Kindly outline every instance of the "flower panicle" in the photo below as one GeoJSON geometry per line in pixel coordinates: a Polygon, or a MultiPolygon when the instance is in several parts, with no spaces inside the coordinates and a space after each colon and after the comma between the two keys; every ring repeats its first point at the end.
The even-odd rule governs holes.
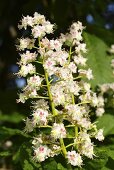
{"type": "Polygon", "coordinates": [[[80,167],[83,165],[83,161],[82,157],[85,156],[93,160],[94,154],[94,145],[90,138],[93,137],[100,141],[104,140],[103,131],[102,129],[98,130],[95,124],[91,122],[91,108],[96,107],[96,113],[99,117],[105,111],[103,110],[104,102],[102,96],[97,96],[91,89],[90,83],[86,83],[86,79],[91,80],[93,77],[91,68],[87,68],[86,59],[83,55],[87,52],[86,45],[83,41],[82,33],[84,28],[81,22],[74,22],[69,29],[69,32],[66,34],[62,34],[56,39],[49,39],[45,36],[54,32],[54,25],[47,21],[44,16],[37,13],[35,13],[33,17],[29,16],[23,17],[19,25],[19,29],[31,29],[30,38],[21,38],[19,42],[18,49],[21,57],[19,63],[20,69],[17,74],[23,77],[27,77],[27,84],[22,90],[19,96],[18,102],[24,103],[27,99],[31,99],[32,103],[32,112],[31,119],[27,118],[26,123],[25,131],[29,133],[30,132],[34,131],[35,128],[39,128],[41,132],[40,136],[37,133],[32,142],[34,153],[34,161],[39,162],[45,161],[49,157],[53,157],[58,154],[62,153],[63,155],[71,165],[80,167]],[[46,131],[42,131],[42,128],[49,128],[48,134],[47,136],[46,131]],[[65,146],[65,140],[69,137],[69,144],[65,146]],[[70,128],[74,129],[72,136],[69,130],[70,128]],[[72,151],[70,149],[72,145],[72,151]],[[74,141],[72,144],[72,139],[74,141]]]}

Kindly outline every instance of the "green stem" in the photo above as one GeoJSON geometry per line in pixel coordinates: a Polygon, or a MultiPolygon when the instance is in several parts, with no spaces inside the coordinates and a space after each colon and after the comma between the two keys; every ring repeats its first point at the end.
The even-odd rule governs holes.
{"type": "Polygon", "coordinates": [[[78,126],[75,126],[75,137],[78,137],[78,126]]]}
{"type": "MultiPolygon", "coordinates": [[[[50,83],[48,79],[48,74],[46,70],[44,69],[46,83],[47,85],[48,94],[51,106],[53,116],[57,116],[57,111],[56,113],[55,105],[53,101],[53,99],[50,88],[50,83]]],[[[63,138],[60,138],[59,141],[60,141],[61,149],[66,159],[66,157],[67,151],[65,146],[64,143],[63,138]]],[[[40,39],[38,39],[39,41],[39,47],[41,44],[40,43],[40,39]]],[[[44,62],[44,56],[43,58],[43,64],[44,62]]]]}
{"type": "Polygon", "coordinates": [[[70,46],[69,54],[68,59],[68,63],[70,63],[71,56],[72,52],[72,46],[70,46]]]}
{"type": "Polygon", "coordinates": [[[43,63],[39,61],[35,61],[35,63],[37,63],[41,64],[43,63]]]}
{"type": "Polygon", "coordinates": [[[75,101],[73,93],[72,96],[72,103],[75,104],[75,101]]]}
{"type": "Polygon", "coordinates": [[[78,76],[73,79],[74,80],[76,80],[82,78],[82,76],[78,76]]]}
{"type": "MultiPolygon", "coordinates": [[[[75,137],[79,136],[78,135],[78,128],[75,124],[74,131],[75,129],[75,137]]],[[[72,96],[72,103],[75,104],[75,101],[73,93],[72,96]]]]}
{"type": "MultiPolygon", "coordinates": [[[[48,79],[48,75],[46,71],[45,72],[45,76],[47,87],[49,98],[50,102],[53,115],[54,116],[58,115],[57,114],[55,108],[55,107],[52,96],[50,88],[50,84],[48,79]]],[[[62,138],[60,139],[59,140],[61,145],[61,149],[66,159],[66,155],[67,153],[66,148],[64,144],[63,138],[62,138]]]]}
{"type": "Polygon", "coordinates": [[[74,145],[76,143],[72,143],[68,145],[65,147],[67,148],[74,145]]]}
{"type": "Polygon", "coordinates": [[[39,99],[49,99],[49,97],[41,96],[36,97],[38,96],[34,97],[34,98],[39,99]]]}
{"type": "Polygon", "coordinates": [[[66,159],[66,155],[67,153],[66,148],[64,144],[63,138],[60,138],[59,140],[61,145],[62,151],[66,159]]]}
{"type": "Polygon", "coordinates": [[[56,116],[56,112],[55,107],[52,96],[50,88],[50,84],[48,79],[48,75],[46,71],[45,72],[45,76],[47,87],[49,97],[52,111],[53,115],[56,116]]]}

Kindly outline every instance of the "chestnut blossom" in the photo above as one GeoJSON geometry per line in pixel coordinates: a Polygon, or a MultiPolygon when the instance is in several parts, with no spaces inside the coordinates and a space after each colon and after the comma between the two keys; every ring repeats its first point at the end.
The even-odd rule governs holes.
{"type": "Polygon", "coordinates": [[[45,21],[45,16],[40,14],[36,12],[35,11],[33,19],[34,23],[34,25],[37,25],[45,23],[46,19],[45,21]]]}
{"type": "Polygon", "coordinates": [[[20,103],[25,103],[26,99],[27,101],[27,97],[24,93],[20,93],[19,95],[19,99],[17,99],[17,103],[22,102],[20,103]]]}
{"type": "Polygon", "coordinates": [[[33,27],[32,32],[33,37],[36,38],[45,36],[45,28],[46,27],[37,25],[33,27]]]}
{"type": "Polygon", "coordinates": [[[79,153],[82,155],[84,155],[91,159],[93,159],[94,153],[93,147],[93,143],[91,141],[89,134],[88,134],[85,132],[80,132],[79,135],[75,141],[76,145],[77,143],[79,153]]]}
{"type": "Polygon", "coordinates": [[[86,64],[87,58],[84,58],[84,57],[80,55],[76,55],[75,57],[74,55],[74,61],[76,64],[77,65],[85,66],[86,64]]]}
{"type": "Polygon", "coordinates": [[[103,141],[104,139],[103,133],[103,129],[99,129],[95,137],[97,139],[100,141],[103,141]]]}
{"type": "Polygon", "coordinates": [[[33,122],[31,121],[32,120],[27,117],[25,121],[25,125],[24,132],[28,133],[33,131],[34,125],[33,127],[33,122]]]}
{"type": "Polygon", "coordinates": [[[37,56],[37,54],[35,53],[31,53],[30,51],[26,51],[26,53],[21,54],[21,59],[19,63],[20,65],[24,64],[25,65],[36,60],[37,56]]]}
{"type": "Polygon", "coordinates": [[[110,49],[109,52],[113,54],[114,52],[114,44],[112,44],[110,49]]]}
{"type": "Polygon", "coordinates": [[[45,145],[41,145],[36,149],[35,147],[34,152],[35,156],[34,154],[34,159],[38,161],[39,162],[41,162],[48,158],[50,151],[50,149],[45,145]]]}
{"type": "Polygon", "coordinates": [[[18,47],[20,51],[21,50],[27,49],[31,49],[35,46],[34,45],[35,40],[33,39],[27,38],[23,38],[19,40],[21,41],[18,43],[20,43],[18,47]]]}
{"type": "Polygon", "coordinates": [[[69,163],[74,166],[78,166],[81,167],[82,163],[83,162],[81,157],[79,153],[76,153],[76,151],[68,151],[67,154],[68,163],[69,163]]]}
{"type": "Polygon", "coordinates": [[[40,109],[38,109],[34,111],[33,114],[33,121],[34,125],[46,125],[47,123],[48,111],[46,110],[40,109]]]}
{"type": "Polygon", "coordinates": [[[54,123],[52,128],[51,133],[52,137],[54,137],[56,139],[61,138],[65,138],[66,136],[66,130],[63,123],[58,123],[60,124],[54,123]]]}
{"type": "Polygon", "coordinates": [[[105,111],[103,107],[98,107],[96,110],[96,116],[98,116],[99,117],[103,115],[105,111]]]}
{"type": "Polygon", "coordinates": [[[81,167],[83,164],[83,157],[85,156],[91,159],[95,158],[94,157],[94,144],[91,140],[92,136],[100,141],[102,141],[104,138],[102,129],[98,130],[96,125],[91,122],[91,114],[94,107],[97,116],[101,116],[104,112],[104,99],[102,95],[106,92],[107,89],[114,89],[114,84],[107,84],[101,87],[101,93],[97,96],[95,92],[92,91],[90,83],[85,81],[85,77],[89,80],[93,79],[92,70],[89,68],[85,67],[87,59],[83,55],[87,52],[86,45],[83,41],[82,32],[84,28],[81,22],[74,22],[69,29],[69,32],[65,34],[61,34],[59,38],[55,39],[49,39],[47,35],[53,33],[54,29],[54,24],[51,24],[50,21],[46,20],[44,15],[38,14],[36,11],[33,16],[34,17],[29,16],[23,17],[19,25],[19,29],[29,29],[31,30],[29,38],[21,38],[18,46],[18,50],[20,50],[20,61],[18,62],[20,69],[17,75],[24,77],[27,77],[27,83],[25,87],[23,87],[22,91],[19,95],[17,102],[25,103],[26,99],[31,99],[32,107],[31,106],[32,112],[31,118],[27,118],[25,122],[25,127],[24,132],[33,132],[34,135],[32,143],[34,154],[34,161],[39,162],[45,161],[49,157],[53,157],[61,153],[67,160],[71,165],[81,167]],[[70,150],[69,146],[72,146],[72,150],[70,150]],[[72,135],[69,133],[72,129],[72,135]],[[73,138],[75,143],[69,143],[73,141],[73,138]],[[69,132],[68,128],[72,128],[69,132]]]}
{"type": "Polygon", "coordinates": [[[36,88],[38,90],[40,88],[42,80],[43,79],[38,76],[34,75],[35,76],[31,76],[31,77],[27,79],[27,83],[28,85],[27,86],[32,88],[36,88]]]}
{"type": "Polygon", "coordinates": [[[31,64],[23,65],[22,64],[20,71],[18,73],[19,76],[26,77],[29,73],[31,75],[35,73],[36,73],[36,69],[35,66],[34,66],[30,63],[31,64]]]}
{"type": "Polygon", "coordinates": [[[92,69],[91,71],[91,69],[85,70],[81,69],[78,71],[81,76],[83,76],[83,75],[87,77],[88,80],[93,79],[92,69]]]}
{"type": "Polygon", "coordinates": [[[40,99],[34,102],[32,102],[33,106],[33,108],[37,110],[37,109],[41,108],[42,109],[46,108],[44,109],[46,110],[50,109],[49,108],[48,102],[47,101],[43,99],[40,99]]]}

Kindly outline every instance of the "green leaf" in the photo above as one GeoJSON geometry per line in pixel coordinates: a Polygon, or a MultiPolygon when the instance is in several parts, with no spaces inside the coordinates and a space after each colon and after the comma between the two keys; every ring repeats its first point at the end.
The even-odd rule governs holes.
{"type": "Polygon", "coordinates": [[[0,157],[6,157],[11,155],[12,154],[8,151],[2,151],[4,152],[0,152],[0,157]]]}
{"type": "Polygon", "coordinates": [[[19,162],[23,168],[24,169],[25,168],[27,168],[24,170],[28,170],[30,169],[27,169],[29,167],[29,164],[31,169],[32,170],[33,167],[33,170],[35,170],[39,169],[40,170],[41,166],[40,164],[33,161],[32,152],[32,147],[30,143],[28,142],[26,142],[22,144],[17,152],[13,157],[13,161],[17,164],[19,162]]]}
{"type": "Polygon", "coordinates": [[[109,157],[111,157],[114,161],[114,150],[109,150],[108,153],[109,157]]]}
{"type": "Polygon", "coordinates": [[[1,127],[0,130],[0,135],[2,138],[2,135],[9,136],[17,135],[21,135],[25,137],[30,137],[30,136],[26,134],[22,131],[18,129],[14,129],[5,127],[1,127]]]}
{"type": "Polygon", "coordinates": [[[57,166],[57,170],[67,170],[67,169],[63,167],[61,163],[58,163],[57,166]]]}
{"type": "Polygon", "coordinates": [[[100,170],[109,170],[109,168],[105,167],[104,167],[100,170]]]}
{"type": "Polygon", "coordinates": [[[34,170],[32,165],[26,160],[24,160],[24,163],[23,170],[34,170]]]}
{"type": "Polygon", "coordinates": [[[44,162],[43,163],[43,170],[49,170],[47,169],[52,170],[57,170],[57,162],[53,159],[55,158],[49,158],[44,162]]]}
{"type": "Polygon", "coordinates": [[[87,52],[86,56],[88,59],[88,66],[92,69],[94,78],[91,82],[93,86],[94,87],[99,84],[108,83],[110,83],[114,81],[114,77],[112,73],[112,70],[110,64],[111,58],[107,55],[106,50],[107,52],[108,46],[105,44],[106,43],[94,35],[88,34],[89,33],[84,33],[84,38],[87,45],[88,52],[87,52]]]}
{"type": "Polygon", "coordinates": [[[106,112],[103,116],[98,118],[97,121],[98,121],[97,125],[98,129],[103,128],[104,130],[104,134],[105,136],[110,134],[114,134],[114,116],[110,114],[106,114],[106,112]]]}
{"type": "Polygon", "coordinates": [[[87,159],[85,162],[85,164],[84,169],[87,170],[99,170],[103,167],[104,167],[108,160],[107,152],[104,150],[103,150],[96,148],[96,158],[95,156],[93,160],[91,160],[87,159]]]}
{"type": "Polygon", "coordinates": [[[17,112],[15,112],[13,113],[8,115],[0,113],[0,119],[2,122],[6,122],[17,123],[21,122],[24,118],[25,117],[17,112]]]}
{"type": "Polygon", "coordinates": [[[95,26],[97,25],[92,25],[88,24],[86,30],[90,33],[95,35],[100,38],[105,42],[106,42],[106,44],[110,45],[114,43],[114,33],[109,30],[105,29],[106,28],[95,26]]]}

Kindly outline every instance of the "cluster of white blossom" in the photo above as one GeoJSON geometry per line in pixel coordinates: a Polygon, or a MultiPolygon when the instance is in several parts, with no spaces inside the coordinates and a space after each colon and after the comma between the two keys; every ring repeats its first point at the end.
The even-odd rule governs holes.
{"type": "MultiPolygon", "coordinates": [[[[109,53],[113,55],[114,53],[114,44],[112,44],[110,50],[109,48],[109,53]]],[[[113,70],[113,75],[114,73],[114,59],[112,59],[111,62],[111,66],[113,70]]]]}
{"type": "Polygon", "coordinates": [[[93,137],[101,141],[104,139],[103,133],[102,129],[98,130],[95,124],[91,122],[91,118],[92,108],[96,108],[97,115],[101,115],[103,112],[104,101],[101,95],[97,96],[91,89],[91,85],[84,80],[88,80],[93,79],[92,70],[87,68],[86,63],[87,59],[83,56],[86,51],[86,45],[83,41],[82,32],[84,28],[80,22],[76,22],[72,24],[67,34],[61,34],[59,38],[50,40],[45,36],[48,34],[53,33],[54,25],[47,21],[44,16],[37,13],[35,13],[33,17],[29,16],[23,17],[18,28],[23,29],[21,28],[27,29],[29,26],[31,29],[31,38],[21,38],[18,48],[21,52],[20,54],[21,58],[19,62],[20,70],[18,73],[19,76],[27,77],[27,85],[23,89],[19,96],[18,102],[24,103],[27,99],[31,98],[33,106],[32,105],[33,111],[32,112],[31,119],[27,118],[26,123],[25,131],[30,132],[34,131],[34,128],[40,128],[41,134],[36,134],[32,143],[33,144],[34,156],[35,161],[41,162],[48,158],[62,153],[71,165],[76,166],[80,166],[84,163],[82,157],[85,156],[92,159],[94,155],[94,145],[91,139],[93,137]],[[69,137],[69,144],[65,146],[65,140],[69,137]],[[71,136],[69,129],[74,128],[73,134],[71,136]],[[48,131],[43,131],[42,128],[48,128],[48,131]],[[40,72],[40,68],[43,69],[43,73],[40,72]],[[72,140],[74,141],[72,144],[72,140]]]}

